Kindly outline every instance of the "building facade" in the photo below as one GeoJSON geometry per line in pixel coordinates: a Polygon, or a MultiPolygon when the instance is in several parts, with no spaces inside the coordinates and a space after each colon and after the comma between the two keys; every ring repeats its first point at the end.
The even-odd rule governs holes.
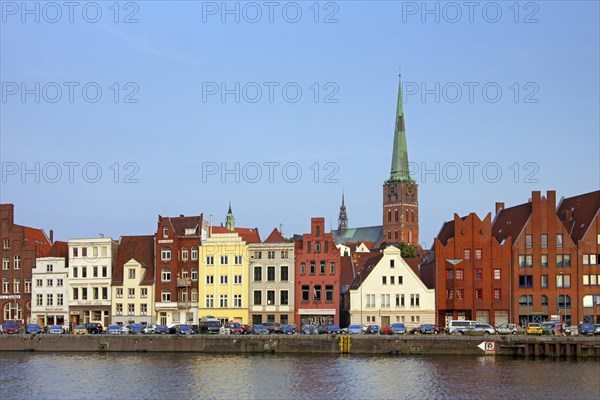
{"type": "Polygon", "coordinates": [[[435,320],[435,290],[427,288],[410,266],[402,259],[400,249],[394,246],[385,247],[383,252],[369,257],[357,274],[350,287],[350,323],[365,325],[374,324],[386,326],[399,322],[405,323],[406,327],[415,327],[423,323],[433,324],[435,320]]]}
{"type": "Polygon", "coordinates": [[[336,247],[331,233],[325,233],[325,218],[311,218],[311,232],[294,238],[295,252],[295,322],[296,326],[300,327],[306,324],[340,324],[340,299],[342,287],[341,276],[341,261],[340,250],[336,247]]]}
{"type": "Polygon", "coordinates": [[[111,324],[143,323],[148,324],[154,323],[156,318],[154,307],[155,299],[154,287],[155,279],[155,257],[154,252],[155,246],[153,234],[148,236],[121,236],[119,243],[119,247],[112,278],[112,293],[111,324]]]}
{"type": "Polygon", "coordinates": [[[73,239],[68,241],[69,255],[69,274],[68,278],[69,294],[69,303],[70,325],[74,325],[93,322],[101,323],[105,328],[110,324],[111,308],[111,284],[113,269],[118,247],[118,243],[109,238],[105,238],[102,234],[97,238],[73,239]]]}
{"type": "Polygon", "coordinates": [[[482,221],[476,214],[472,213],[461,219],[456,213],[453,220],[445,222],[434,242],[436,269],[436,287],[437,321],[440,325],[447,326],[448,321],[459,319],[476,320],[496,326],[509,321],[511,306],[511,237],[500,243],[492,234],[492,218],[490,213],[482,221]]]}
{"type": "Polygon", "coordinates": [[[249,305],[250,320],[252,324],[260,324],[264,322],[277,322],[283,324],[294,323],[294,281],[295,267],[294,246],[293,242],[286,242],[278,230],[274,229],[267,239],[261,243],[253,243],[248,246],[248,253],[250,257],[249,270],[249,305]]]}
{"type": "Polygon", "coordinates": [[[32,294],[31,321],[36,323],[42,327],[49,325],[59,325],[68,326],[69,318],[69,302],[68,279],[69,271],[67,262],[68,258],[68,244],[65,242],[54,242],[48,256],[37,258],[35,266],[32,271],[32,294]]]}
{"type": "Polygon", "coordinates": [[[36,263],[36,258],[46,256],[50,250],[52,241],[42,230],[14,224],[14,204],[0,204],[0,231],[2,268],[0,272],[1,287],[0,296],[0,323],[9,320],[25,324],[31,321],[32,270],[36,263]]]}
{"type": "Polygon", "coordinates": [[[201,241],[207,237],[207,224],[201,213],[199,216],[159,217],[155,243],[156,265],[155,296],[155,304],[156,320],[158,324],[171,326],[178,323],[198,323],[198,267],[201,241]]]}
{"type": "Polygon", "coordinates": [[[230,206],[227,218],[226,226],[210,226],[208,238],[203,243],[200,250],[199,303],[199,317],[214,316],[223,322],[232,321],[249,324],[249,271],[250,259],[248,246],[252,244],[260,243],[260,237],[257,228],[236,228],[230,206]]]}

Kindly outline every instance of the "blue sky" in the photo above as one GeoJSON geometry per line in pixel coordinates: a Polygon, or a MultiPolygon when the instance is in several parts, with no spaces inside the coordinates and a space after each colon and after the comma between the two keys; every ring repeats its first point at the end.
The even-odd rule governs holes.
{"type": "Polygon", "coordinates": [[[420,190],[421,242],[428,248],[444,220],[473,211],[484,217],[501,200],[508,206],[526,202],[532,190],[557,190],[559,198],[599,189],[600,29],[598,2],[477,2],[471,11],[461,2],[319,2],[273,2],[272,10],[263,2],[228,2],[224,10],[222,2],[178,2],[146,1],[118,3],[118,16],[113,2],[80,2],[72,9],[29,1],[29,15],[20,2],[3,2],[0,42],[2,94],[0,115],[2,176],[0,201],[15,203],[16,223],[49,229],[61,240],[102,234],[114,236],[153,233],[158,215],[203,214],[217,223],[224,221],[230,199],[238,226],[258,227],[263,237],[282,223],[285,236],[308,231],[310,217],[323,216],[335,228],[343,189],[351,227],[381,224],[382,182],[389,177],[399,68],[405,88],[405,116],[410,159],[420,190]],[[235,171],[240,172],[221,175],[223,167],[235,171]]]}

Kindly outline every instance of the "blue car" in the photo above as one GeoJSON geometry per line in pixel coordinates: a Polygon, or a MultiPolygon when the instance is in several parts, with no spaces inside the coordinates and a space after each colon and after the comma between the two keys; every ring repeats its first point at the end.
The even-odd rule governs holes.
{"type": "Polygon", "coordinates": [[[264,334],[269,334],[269,332],[268,328],[263,325],[257,324],[259,325],[255,325],[252,327],[251,334],[261,335],[264,334]]]}
{"type": "Polygon", "coordinates": [[[340,334],[340,327],[337,325],[329,325],[328,328],[328,333],[331,334],[340,334]]]}
{"type": "Polygon", "coordinates": [[[580,327],[579,333],[582,335],[594,335],[595,333],[595,328],[594,324],[588,323],[583,323],[580,327]]]}
{"type": "Polygon", "coordinates": [[[48,333],[51,334],[63,334],[64,332],[63,326],[59,325],[51,325],[48,329],[48,333]]]}
{"type": "Polygon", "coordinates": [[[419,328],[419,333],[424,334],[436,334],[434,326],[430,324],[421,324],[419,328]]]}
{"type": "Polygon", "coordinates": [[[366,334],[378,334],[379,332],[379,326],[377,325],[370,325],[367,327],[366,334]]]}
{"type": "Polygon", "coordinates": [[[307,324],[302,327],[301,332],[303,334],[318,334],[318,330],[316,326],[315,325],[307,324]]]}
{"type": "Polygon", "coordinates": [[[395,323],[391,325],[392,334],[405,334],[406,332],[406,328],[404,324],[402,323],[395,323]]]}
{"type": "Polygon", "coordinates": [[[295,327],[292,325],[287,324],[281,326],[280,329],[283,334],[287,334],[290,335],[295,333],[295,327]]]}
{"type": "Polygon", "coordinates": [[[34,323],[32,324],[28,324],[26,327],[26,333],[31,334],[36,334],[41,332],[41,329],[38,324],[34,323]]]}
{"type": "Polygon", "coordinates": [[[353,325],[349,325],[344,331],[348,334],[362,334],[363,328],[362,330],[362,325],[358,324],[351,324],[353,325]]]}
{"type": "Polygon", "coordinates": [[[109,326],[107,331],[109,335],[110,334],[121,334],[121,326],[116,325],[113,325],[109,326]]]}
{"type": "Polygon", "coordinates": [[[132,334],[139,334],[143,333],[144,326],[143,325],[138,323],[134,323],[129,325],[129,333],[132,334]]]}
{"type": "Polygon", "coordinates": [[[169,332],[169,328],[165,325],[157,325],[154,330],[154,334],[168,334],[169,332]]]}

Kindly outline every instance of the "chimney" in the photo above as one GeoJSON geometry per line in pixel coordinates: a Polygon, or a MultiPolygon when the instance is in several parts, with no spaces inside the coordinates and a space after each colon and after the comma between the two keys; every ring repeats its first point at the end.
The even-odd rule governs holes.
{"type": "Polygon", "coordinates": [[[49,238],[51,245],[54,242],[53,237],[53,231],[54,230],[50,229],[49,234],[49,238]]]}
{"type": "Polygon", "coordinates": [[[532,191],[532,202],[535,203],[539,203],[541,199],[541,192],[539,191],[532,191]]]}
{"type": "Polygon", "coordinates": [[[183,218],[184,216],[184,214],[180,214],[180,218],[183,218]]]}
{"type": "Polygon", "coordinates": [[[499,212],[504,209],[505,205],[505,203],[503,202],[496,202],[495,205],[495,211],[497,216],[499,212]]]}
{"type": "Polygon", "coordinates": [[[99,238],[104,238],[104,234],[100,233],[99,236],[99,238]]]}
{"type": "Polygon", "coordinates": [[[549,190],[547,191],[548,209],[552,209],[554,213],[556,210],[556,191],[554,190],[549,190]]]}

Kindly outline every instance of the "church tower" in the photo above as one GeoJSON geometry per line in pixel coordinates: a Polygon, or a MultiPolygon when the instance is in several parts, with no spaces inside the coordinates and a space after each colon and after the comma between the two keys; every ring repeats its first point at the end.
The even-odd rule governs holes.
{"type": "Polygon", "coordinates": [[[399,85],[394,134],[394,139],[391,170],[390,178],[383,184],[383,240],[388,243],[403,242],[413,245],[419,245],[418,194],[418,184],[410,177],[402,99],[402,87],[400,81],[399,85]]]}
{"type": "Polygon", "coordinates": [[[229,203],[229,207],[227,216],[226,217],[226,228],[230,231],[234,231],[235,229],[235,219],[233,215],[231,207],[231,203],[229,203]]]}
{"type": "Polygon", "coordinates": [[[340,208],[339,216],[338,221],[338,231],[341,235],[345,232],[348,227],[348,219],[345,205],[344,200],[344,193],[342,193],[342,202],[340,208]]]}

